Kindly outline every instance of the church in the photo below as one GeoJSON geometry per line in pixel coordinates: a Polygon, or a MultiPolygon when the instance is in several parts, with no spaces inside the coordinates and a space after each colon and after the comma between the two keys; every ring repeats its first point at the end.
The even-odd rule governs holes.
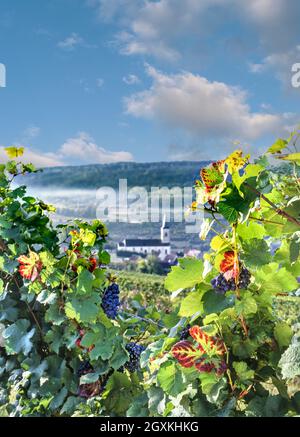
{"type": "Polygon", "coordinates": [[[130,252],[136,254],[140,254],[145,256],[153,254],[157,256],[163,262],[167,256],[171,254],[170,229],[166,219],[165,215],[163,221],[161,228],[161,232],[160,239],[125,239],[119,243],[117,248],[118,252],[130,252]]]}

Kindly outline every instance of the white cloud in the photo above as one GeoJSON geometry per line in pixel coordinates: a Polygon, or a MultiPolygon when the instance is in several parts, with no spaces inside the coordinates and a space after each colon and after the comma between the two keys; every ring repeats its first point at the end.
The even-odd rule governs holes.
{"type": "Polygon", "coordinates": [[[291,75],[292,77],[291,69],[293,64],[300,60],[300,45],[298,45],[290,50],[282,52],[276,52],[269,55],[264,58],[260,64],[250,64],[250,71],[254,73],[262,73],[268,71],[275,71],[275,76],[286,85],[291,86],[291,75]]]}
{"type": "Polygon", "coordinates": [[[133,74],[128,74],[130,75],[125,76],[122,78],[123,82],[127,84],[128,85],[133,85],[138,84],[140,83],[140,79],[137,76],[133,74]]]}
{"type": "Polygon", "coordinates": [[[76,33],[72,33],[72,34],[63,40],[58,43],[58,47],[64,50],[71,51],[73,50],[78,46],[82,45],[84,42],[83,38],[81,37],[76,33]]]}
{"type": "MultiPolygon", "coordinates": [[[[44,153],[25,147],[25,151],[23,156],[19,158],[20,161],[26,163],[33,163],[37,167],[46,167],[61,166],[66,164],[54,154],[50,153],[44,153]]],[[[9,159],[5,151],[3,145],[0,148],[0,162],[7,162],[9,159]]],[[[18,146],[19,147],[23,146],[20,143],[18,146]]]]}
{"type": "MultiPolygon", "coordinates": [[[[119,27],[119,31],[114,37],[114,42],[122,55],[136,55],[151,56],[170,61],[177,61],[182,56],[181,49],[183,39],[185,48],[197,50],[197,57],[201,55],[201,47],[207,48],[207,38],[214,36],[223,25],[228,16],[245,28],[245,33],[250,30],[251,34],[256,35],[256,40],[252,40],[254,48],[259,49],[262,54],[262,62],[249,63],[249,68],[254,74],[264,71],[265,67],[263,58],[272,57],[286,57],[286,53],[294,49],[299,43],[300,0],[288,0],[288,6],[286,0],[164,0],[88,0],[88,4],[96,9],[100,19],[105,21],[114,20],[119,27]]],[[[282,67],[273,64],[272,69],[282,77],[282,67]]],[[[284,69],[289,68],[290,64],[285,64],[284,69]]]]}
{"type": "Polygon", "coordinates": [[[178,129],[203,142],[214,140],[219,142],[239,140],[244,141],[255,141],[271,133],[274,134],[284,128],[287,121],[283,115],[270,113],[265,111],[259,112],[252,111],[247,101],[247,93],[241,89],[221,82],[209,81],[204,77],[187,72],[170,75],[164,74],[147,64],[147,73],[153,79],[153,84],[149,89],[136,93],[125,99],[126,112],[134,116],[159,120],[172,127],[178,129]]]}
{"type": "Polygon", "coordinates": [[[95,143],[93,138],[88,134],[84,132],[80,132],[76,137],[68,139],[61,147],[57,154],[68,162],[76,161],[78,163],[106,163],[126,161],[132,161],[133,157],[130,152],[122,151],[109,151],[99,146],[95,143]]]}
{"type": "MultiPolygon", "coordinates": [[[[25,146],[24,155],[18,159],[25,163],[32,163],[39,168],[42,167],[47,167],[71,165],[107,163],[132,161],[133,157],[131,153],[124,151],[110,151],[97,145],[92,137],[88,134],[84,132],[80,132],[76,137],[67,139],[57,151],[52,153],[44,153],[25,146]]],[[[5,146],[0,146],[0,162],[7,162],[9,159],[4,149],[5,146]]],[[[15,146],[20,147],[24,145],[20,143],[16,143],[15,146]]]]}

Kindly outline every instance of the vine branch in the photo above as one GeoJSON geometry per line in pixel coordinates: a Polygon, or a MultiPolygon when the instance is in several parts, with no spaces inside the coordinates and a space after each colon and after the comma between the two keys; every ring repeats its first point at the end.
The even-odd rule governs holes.
{"type": "Polygon", "coordinates": [[[276,206],[273,202],[268,199],[265,195],[255,188],[246,182],[243,184],[253,192],[255,193],[267,203],[271,206],[271,208],[275,210],[277,214],[285,218],[290,222],[295,224],[300,227],[300,222],[295,218],[276,206]]]}

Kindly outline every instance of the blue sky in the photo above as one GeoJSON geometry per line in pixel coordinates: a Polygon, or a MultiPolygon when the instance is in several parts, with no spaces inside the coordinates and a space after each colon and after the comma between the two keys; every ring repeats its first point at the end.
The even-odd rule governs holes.
{"type": "Polygon", "coordinates": [[[119,0],[1,0],[0,15],[0,62],[6,66],[7,83],[5,88],[0,88],[0,158],[4,158],[3,147],[14,144],[24,145],[27,151],[25,157],[42,166],[128,161],[147,161],[219,158],[235,148],[234,141],[240,140],[250,152],[257,153],[267,147],[277,135],[285,135],[300,119],[299,109],[300,89],[291,87],[291,66],[300,61],[300,2],[296,0],[187,0],[119,0]]]}

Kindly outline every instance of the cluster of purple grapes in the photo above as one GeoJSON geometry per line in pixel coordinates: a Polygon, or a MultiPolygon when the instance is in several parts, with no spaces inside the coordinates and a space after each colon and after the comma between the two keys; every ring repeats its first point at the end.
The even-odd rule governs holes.
{"type": "Polygon", "coordinates": [[[140,358],[141,354],[145,349],[145,347],[136,343],[132,342],[127,344],[125,348],[129,354],[129,361],[126,362],[124,366],[130,373],[132,373],[139,369],[140,365],[140,358]]]}
{"type": "Polygon", "coordinates": [[[250,283],[251,279],[251,275],[249,271],[244,267],[240,270],[238,285],[233,278],[229,280],[226,279],[223,274],[219,274],[216,278],[212,279],[211,283],[216,292],[220,294],[224,294],[228,291],[234,291],[238,288],[239,289],[247,289],[250,283]]]}
{"type": "Polygon", "coordinates": [[[180,340],[186,340],[190,335],[189,331],[191,327],[191,325],[190,324],[186,324],[188,325],[184,328],[182,330],[180,334],[180,340]]]}
{"type": "Polygon", "coordinates": [[[108,318],[113,319],[115,319],[117,315],[120,304],[119,296],[120,290],[119,292],[119,287],[116,283],[112,283],[105,291],[102,300],[102,307],[104,311],[108,318]]]}
{"type": "MultiPolygon", "coordinates": [[[[78,394],[80,397],[88,399],[97,396],[101,395],[105,389],[108,381],[111,375],[113,374],[114,370],[110,369],[106,374],[100,377],[98,381],[91,383],[84,384],[80,384],[78,390],[78,394]]],[[[77,371],[77,375],[79,378],[82,376],[93,372],[94,370],[93,366],[91,365],[89,361],[84,361],[80,363],[77,371]]]]}
{"type": "Polygon", "coordinates": [[[82,361],[79,366],[77,372],[77,376],[80,377],[89,373],[93,372],[93,367],[90,363],[90,362],[86,360],[87,361],[82,361]]]}

